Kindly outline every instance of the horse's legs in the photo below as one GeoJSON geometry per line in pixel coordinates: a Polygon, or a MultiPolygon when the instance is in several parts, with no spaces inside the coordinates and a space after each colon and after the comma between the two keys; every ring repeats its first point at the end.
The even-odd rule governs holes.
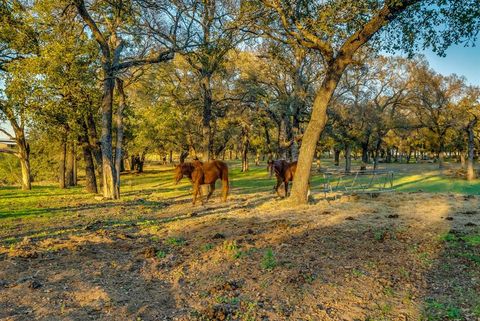
{"type": "Polygon", "coordinates": [[[210,187],[209,192],[206,199],[208,201],[211,196],[213,193],[215,189],[215,182],[214,182],[210,184],[210,187]]]}
{"type": "Polygon", "coordinates": [[[229,190],[229,181],[227,180],[222,180],[222,187],[223,201],[226,202],[229,190]]]}
{"type": "Polygon", "coordinates": [[[280,198],[281,196],[278,190],[282,183],[282,180],[281,179],[277,177],[277,182],[275,186],[274,185],[274,190],[277,194],[280,198]]]}
{"type": "Polygon", "coordinates": [[[193,189],[193,205],[195,205],[196,201],[197,195],[200,195],[200,199],[203,205],[202,193],[201,190],[201,185],[197,183],[195,183],[193,189]]]}
{"type": "Polygon", "coordinates": [[[289,181],[287,180],[284,181],[285,191],[285,198],[288,197],[288,189],[289,181]]]}

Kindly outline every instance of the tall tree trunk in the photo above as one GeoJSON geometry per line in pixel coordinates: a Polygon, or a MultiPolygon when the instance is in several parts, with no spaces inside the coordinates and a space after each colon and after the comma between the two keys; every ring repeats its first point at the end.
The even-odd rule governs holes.
{"type": "Polygon", "coordinates": [[[249,170],[248,157],[248,151],[250,142],[249,139],[248,131],[245,127],[244,129],[243,127],[242,132],[242,172],[245,172],[249,170]]]}
{"type": "Polygon", "coordinates": [[[26,140],[25,136],[23,131],[15,134],[18,151],[19,160],[20,160],[22,180],[21,185],[23,190],[31,190],[31,179],[30,156],[30,149],[29,145],[26,140]]]}
{"type": "Polygon", "coordinates": [[[442,169],[444,168],[445,146],[445,145],[442,139],[441,139],[439,143],[439,149],[438,153],[439,167],[437,168],[442,169]]]}
{"type": "Polygon", "coordinates": [[[263,122],[264,131],[265,135],[265,139],[266,149],[268,153],[270,153],[272,152],[271,143],[270,132],[269,134],[268,126],[266,122],[263,122]]]}
{"type": "Polygon", "coordinates": [[[211,80],[211,74],[207,72],[202,73],[201,83],[201,87],[203,99],[203,112],[202,123],[203,127],[202,131],[203,137],[203,146],[204,158],[209,161],[213,155],[213,141],[211,124],[212,118],[212,109],[213,101],[212,97],[211,80]]]}
{"type": "Polygon", "coordinates": [[[32,181],[30,167],[30,147],[26,141],[24,137],[19,140],[17,140],[17,144],[20,162],[20,166],[22,171],[22,190],[27,191],[32,189],[32,181]]]}
{"type": "Polygon", "coordinates": [[[95,172],[95,168],[93,155],[92,150],[93,149],[89,142],[87,124],[83,121],[83,126],[84,132],[80,135],[79,142],[82,149],[83,157],[85,165],[86,189],[87,192],[92,193],[96,193],[98,192],[95,172]]]}
{"type": "Polygon", "coordinates": [[[361,170],[366,170],[367,165],[369,161],[369,157],[368,152],[369,152],[368,148],[369,144],[368,138],[367,141],[361,143],[362,151],[362,163],[360,169],[361,170]]]}
{"type": "Polygon", "coordinates": [[[22,124],[18,122],[18,118],[16,117],[14,112],[8,107],[4,105],[0,104],[1,110],[6,117],[14,131],[14,137],[7,134],[11,139],[15,140],[16,144],[17,144],[18,152],[11,149],[1,149],[0,152],[10,153],[19,158],[20,163],[21,167],[21,184],[22,190],[31,190],[31,179],[30,156],[30,148],[28,143],[26,139],[24,128],[22,124]]]}
{"type": "Polygon", "coordinates": [[[66,139],[64,139],[61,144],[61,151],[59,165],[59,187],[62,189],[66,188],[66,164],[67,144],[66,139]]]}
{"type": "Polygon", "coordinates": [[[115,179],[116,180],[115,185],[116,190],[115,193],[115,198],[120,198],[120,174],[122,171],[122,165],[123,159],[122,155],[123,145],[124,126],[123,121],[123,114],[126,107],[126,96],[124,90],[124,84],[122,79],[116,79],[117,89],[119,96],[119,104],[117,109],[116,122],[117,135],[116,136],[115,161],[115,170],[116,174],[115,179]]]}
{"type": "Polygon", "coordinates": [[[66,162],[65,177],[65,186],[68,187],[75,186],[75,155],[74,142],[67,142],[66,145],[66,157],[65,164],[66,162]]]}
{"type": "Polygon", "coordinates": [[[335,148],[334,151],[334,164],[335,166],[339,166],[340,160],[340,154],[341,152],[339,148],[335,148]]]}
{"type": "Polygon", "coordinates": [[[173,162],[173,152],[171,149],[169,152],[169,164],[172,164],[173,162]]]}
{"type": "Polygon", "coordinates": [[[372,169],[377,170],[378,168],[379,161],[380,155],[380,151],[382,140],[379,134],[379,138],[378,136],[375,146],[374,163],[374,168],[372,169]]]}
{"type": "Polygon", "coordinates": [[[476,117],[471,121],[470,121],[467,128],[468,136],[468,151],[467,172],[467,180],[470,181],[475,179],[474,162],[474,157],[475,153],[474,146],[475,148],[474,139],[475,137],[474,132],[474,128],[477,122],[477,117],[476,117]]]}
{"type": "Polygon", "coordinates": [[[351,171],[351,145],[349,144],[347,144],[345,148],[345,171],[346,173],[350,173],[351,171]]]}
{"type": "Polygon", "coordinates": [[[316,148],[320,135],[324,129],[327,119],[327,107],[334,92],[341,76],[346,65],[340,64],[335,64],[327,69],[325,78],[316,96],[313,104],[313,108],[310,120],[303,135],[296,171],[291,193],[291,197],[295,203],[304,204],[308,202],[308,188],[311,168],[316,148]]]}
{"type": "Polygon", "coordinates": [[[103,197],[110,199],[118,199],[119,195],[116,186],[116,178],[115,167],[113,158],[112,143],[112,112],[113,106],[114,76],[113,72],[109,68],[104,71],[102,107],[102,117],[101,140],[102,161],[103,197]]]}
{"type": "Polygon", "coordinates": [[[101,143],[98,138],[97,130],[93,113],[89,111],[86,118],[86,122],[88,133],[88,140],[91,146],[92,154],[96,163],[97,176],[99,180],[100,187],[103,187],[103,171],[102,158],[101,143]]]}

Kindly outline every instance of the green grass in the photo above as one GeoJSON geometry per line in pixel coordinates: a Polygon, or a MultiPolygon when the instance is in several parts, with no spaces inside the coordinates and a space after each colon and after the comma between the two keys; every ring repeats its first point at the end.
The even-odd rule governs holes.
{"type": "MultiPolygon", "coordinates": [[[[173,180],[173,167],[169,166],[146,166],[145,173],[122,175],[122,199],[118,201],[96,200],[92,194],[85,193],[82,186],[60,190],[55,183],[34,183],[32,191],[22,191],[17,187],[0,187],[0,237],[12,236],[5,231],[22,223],[33,219],[38,227],[56,220],[59,226],[64,226],[68,223],[61,220],[69,219],[73,222],[78,222],[83,212],[88,211],[94,211],[101,213],[109,211],[120,214],[113,221],[111,212],[109,220],[106,224],[125,224],[131,221],[141,221],[143,217],[163,206],[162,201],[166,202],[179,197],[190,198],[191,184],[186,178],[176,185],[173,180]]],[[[441,192],[467,194],[480,194],[480,179],[470,183],[462,179],[442,176],[436,168],[436,164],[382,164],[382,167],[396,171],[394,182],[395,190],[404,192],[421,191],[435,193],[441,192]]],[[[239,161],[229,162],[230,172],[230,187],[231,194],[244,195],[261,193],[262,192],[271,193],[275,182],[275,178],[270,178],[264,162],[259,167],[252,164],[248,172],[242,174],[239,161]]],[[[323,175],[316,173],[314,169],[311,181],[312,193],[318,198],[324,197],[322,192],[324,180],[323,175]]],[[[321,165],[329,168],[333,168],[330,160],[324,160],[321,165]]],[[[217,182],[217,189],[220,189],[220,182],[217,182]]],[[[479,240],[473,240],[474,244],[478,244],[479,240]]],[[[354,162],[354,166],[359,165],[354,162]]]]}

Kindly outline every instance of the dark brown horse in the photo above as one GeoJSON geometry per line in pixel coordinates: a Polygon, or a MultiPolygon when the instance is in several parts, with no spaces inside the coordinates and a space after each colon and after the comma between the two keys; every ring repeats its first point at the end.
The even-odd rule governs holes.
{"type": "Polygon", "coordinates": [[[270,160],[267,167],[270,173],[270,178],[274,172],[277,180],[276,186],[275,184],[274,189],[278,196],[282,197],[278,190],[281,184],[283,183],[285,187],[285,198],[288,194],[288,188],[289,182],[293,181],[297,166],[297,161],[291,162],[284,160],[270,160]]]}
{"type": "Polygon", "coordinates": [[[191,181],[193,185],[193,203],[194,205],[198,194],[202,199],[201,185],[207,184],[210,185],[210,190],[207,196],[207,202],[215,190],[215,183],[219,178],[222,182],[222,187],[223,201],[226,201],[229,189],[228,170],[227,164],[221,161],[215,160],[203,163],[198,160],[195,160],[190,163],[183,163],[176,166],[175,171],[175,180],[177,184],[183,177],[188,177],[191,181]]]}

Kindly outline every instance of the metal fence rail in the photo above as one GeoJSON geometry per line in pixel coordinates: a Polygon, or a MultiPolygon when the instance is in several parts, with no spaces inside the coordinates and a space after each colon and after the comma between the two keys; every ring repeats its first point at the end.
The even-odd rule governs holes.
{"type": "Polygon", "coordinates": [[[358,170],[347,172],[339,170],[330,170],[320,171],[323,175],[323,191],[327,197],[327,193],[339,192],[346,193],[375,193],[388,192],[393,190],[394,171],[382,169],[379,170],[358,170]]]}

